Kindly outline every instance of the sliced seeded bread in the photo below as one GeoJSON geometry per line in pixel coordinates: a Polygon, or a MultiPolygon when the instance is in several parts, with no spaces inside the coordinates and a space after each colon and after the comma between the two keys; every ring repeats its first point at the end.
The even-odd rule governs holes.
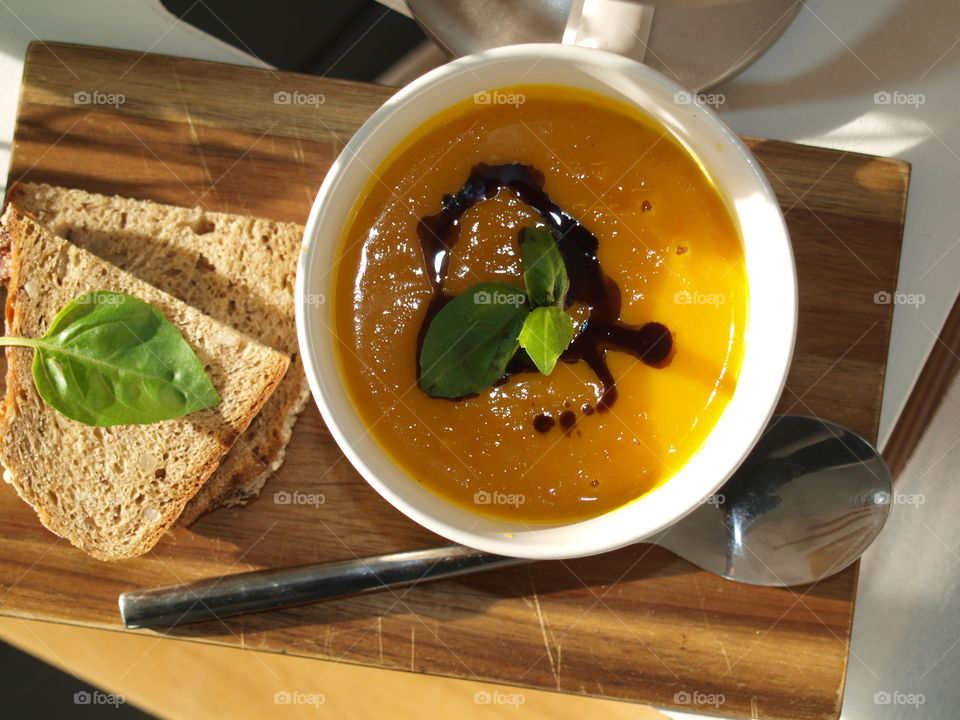
{"type": "Polygon", "coordinates": [[[40,218],[54,232],[255,339],[291,356],[291,366],[279,387],[198,494],[187,505],[177,525],[188,525],[203,513],[219,506],[243,503],[257,495],[268,476],[281,466],[296,418],[310,396],[297,349],[293,295],[296,266],[303,230],[302,226],[237,215],[210,212],[119,197],[109,197],[75,189],[33,184],[18,184],[10,190],[9,200],[40,218]]]}
{"type": "Polygon", "coordinates": [[[289,365],[287,356],[261,344],[61,238],[11,204],[0,221],[0,255],[7,285],[6,334],[10,336],[41,337],[58,311],[72,299],[92,290],[108,290],[130,294],[158,307],[179,330],[200,358],[222,399],[215,407],[162,423],[95,428],[71,420],[44,403],[35,390],[31,373],[32,349],[7,346],[6,391],[0,411],[0,460],[5,468],[4,477],[35,510],[46,527],[97,558],[111,561],[147,553],[180,515],[186,502],[196,493],[281,380],[289,365]]]}

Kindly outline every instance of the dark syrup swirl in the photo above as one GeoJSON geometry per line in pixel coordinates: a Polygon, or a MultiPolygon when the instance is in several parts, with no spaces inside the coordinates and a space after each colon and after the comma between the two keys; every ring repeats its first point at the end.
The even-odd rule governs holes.
{"type": "MultiPolygon", "coordinates": [[[[418,223],[417,230],[433,294],[420,330],[417,355],[432,319],[451,298],[443,290],[451,252],[459,238],[461,218],[468,209],[479,202],[492,198],[505,188],[538,213],[546,225],[552,230],[563,258],[570,282],[566,305],[581,304],[589,309],[588,319],[582,324],[576,337],[559,359],[567,362],[586,362],[602,384],[603,392],[597,406],[598,411],[607,411],[617,399],[616,381],[609,369],[605,356],[608,349],[625,352],[654,367],[665,367],[669,362],[674,342],[669,329],[661,323],[649,322],[639,327],[620,322],[621,292],[616,283],[603,272],[597,254],[599,241],[591,232],[553,202],[543,190],[544,176],[534,168],[521,164],[486,165],[481,163],[473,167],[464,186],[454,194],[442,197],[442,208],[439,213],[423,217],[418,223]]],[[[524,353],[517,353],[501,382],[511,375],[536,369],[524,353]]]]}

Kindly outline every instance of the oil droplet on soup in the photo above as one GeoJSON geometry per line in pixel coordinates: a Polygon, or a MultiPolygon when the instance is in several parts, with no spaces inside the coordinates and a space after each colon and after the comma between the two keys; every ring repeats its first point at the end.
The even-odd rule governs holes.
{"type": "MultiPolygon", "coordinates": [[[[568,522],[595,516],[633,501],[672,477],[702,444],[732,395],[741,361],[747,316],[747,282],[739,233],[724,200],[695,160],[662,128],[639,112],[588,92],[545,84],[508,88],[526,100],[520,105],[475,105],[471,99],[440,114],[419,129],[378,169],[359,201],[342,241],[332,305],[343,376],[357,409],[377,441],[409,475],[443,498],[481,514],[522,522],[568,522]],[[442,210],[442,197],[459,192],[476,165],[527,165],[542,174],[544,193],[598,239],[598,262],[621,291],[621,323],[639,328],[653,321],[669,329],[673,344],[669,364],[659,368],[618,349],[607,350],[604,361],[616,383],[617,403],[603,407],[604,384],[586,362],[559,362],[551,375],[519,371],[485,391],[458,401],[429,397],[417,385],[417,341],[435,291],[418,236],[418,223],[442,210]]],[[[494,281],[523,286],[517,237],[521,227],[545,224],[537,212],[506,187],[464,211],[443,279],[443,291],[451,297],[480,282],[494,281]]]]}

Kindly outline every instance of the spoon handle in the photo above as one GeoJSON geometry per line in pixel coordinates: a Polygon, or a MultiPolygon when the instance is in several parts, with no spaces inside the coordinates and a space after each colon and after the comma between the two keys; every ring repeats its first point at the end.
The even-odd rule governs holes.
{"type": "Polygon", "coordinates": [[[439,547],[381,555],[345,561],[249,572],[202,580],[192,583],[125,592],[119,596],[120,614],[126,628],[166,627],[244,613],[274,609],[452,577],[476,571],[525,564],[529,560],[489,554],[460,545],[439,547]]]}

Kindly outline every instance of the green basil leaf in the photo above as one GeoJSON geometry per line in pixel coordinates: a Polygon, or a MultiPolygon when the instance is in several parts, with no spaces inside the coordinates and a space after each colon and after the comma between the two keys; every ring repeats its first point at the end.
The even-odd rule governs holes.
{"type": "Polygon", "coordinates": [[[525,293],[518,287],[504,283],[480,283],[453,298],[433,318],[425,335],[420,355],[420,388],[432,397],[458,398],[479,392],[491,386],[504,375],[508,363],[518,349],[518,333],[530,311],[525,293]]]}
{"type": "Polygon", "coordinates": [[[566,350],[574,336],[574,326],[571,316],[558,306],[537,307],[527,316],[519,333],[519,343],[543,375],[551,374],[561,354],[566,350]]]}
{"type": "Polygon", "coordinates": [[[524,284],[533,306],[557,305],[562,307],[569,287],[569,281],[562,255],[552,234],[548,229],[527,227],[522,230],[521,243],[521,257],[524,270],[524,284]]]}
{"type": "Polygon", "coordinates": [[[77,297],[59,312],[42,339],[2,338],[0,344],[16,344],[35,348],[32,371],[36,388],[42,399],[64,415],[87,425],[106,427],[127,424],[147,424],[175,418],[218,404],[220,398],[194,351],[160,310],[130,295],[106,291],[95,291],[77,297]]]}

